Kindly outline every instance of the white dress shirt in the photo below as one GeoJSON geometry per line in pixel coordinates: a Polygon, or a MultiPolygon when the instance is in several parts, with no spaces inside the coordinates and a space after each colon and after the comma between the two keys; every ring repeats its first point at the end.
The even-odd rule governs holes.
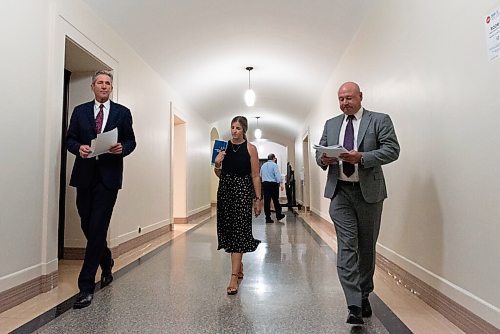
{"type": "MultiPolygon", "coordinates": [[[[358,133],[359,127],[363,113],[363,107],[354,114],[354,119],[352,120],[354,131],[354,150],[357,150],[358,146],[358,133]]],[[[355,164],[355,170],[353,174],[348,178],[343,172],[342,160],[339,160],[340,170],[338,179],[340,180],[352,182],[359,182],[358,168],[358,164],[355,164]]],[[[343,145],[345,133],[348,121],[346,114],[344,120],[342,124],[341,129],[339,136],[339,145],[343,145]]]]}

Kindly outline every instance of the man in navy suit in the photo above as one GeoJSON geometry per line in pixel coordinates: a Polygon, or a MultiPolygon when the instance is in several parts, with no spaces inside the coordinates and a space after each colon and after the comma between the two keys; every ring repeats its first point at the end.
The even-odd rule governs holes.
{"type": "Polygon", "coordinates": [[[392,122],[388,115],[364,109],[361,104],[363,95],[358,85],[353,82],[346,82],[339,88],[338,98],[342,114],[327,121],[319,144],[324,146],[343,145],[350,152],[341,154],[339,159],[316,152],[316,163],[324,170],[329,169],[324,196],[331,199],[329,213],[335,226],[338,247],[337,256],[337,266],[339,279],[343,288],[349,311],[347,322],[351,324],[364,324],[363,317],[371,317],[372,311],[368,297],[374,288],[373,279],[375,268],[375,249],[380,226],[383,202],[387,195],[384,175],[381,166],[395,161],[399,156],[400,148],[392,122]]]}
{"type": "Polygon", "coordinates": [[[123,158],[132,152],[136,146],[135,137],[132,125],[132,118],[130,110],[126,107],[108,100],[113,89],[113,75],[107,71],[97,71],[92,78],[91,88],[95,96],[95,100],[74,107],[66,137],[68,150],[77,156],[74,164],[70,181],[70,185],[77,188],[76,206],[81,220],[81,227],[87,240],[84,262],[78,278],[79,293],[73,308],[83,308],[91,304],[95,287],[95,278],[98,267],[101,266],[102,273],[101,280],[101,288],[111,283],[113,279],[112,273],[113,261],[111,252],[107,245],[107,232],[119,189],[122,187],[123,171],[123,158]],[[89,159],[91,139],[96,138],[97,134],[113,130],[115,127],[118,131],[118,143],[109,148],[109,152],[89,159]]]}

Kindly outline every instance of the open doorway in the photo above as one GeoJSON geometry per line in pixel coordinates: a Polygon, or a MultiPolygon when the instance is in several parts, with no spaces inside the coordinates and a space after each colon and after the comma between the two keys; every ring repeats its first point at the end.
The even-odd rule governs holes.
{"type": "Polygon", "coordinates": [[[187,158],[186,129],[187,125],[185,121],[179,117],[174,106],[173,115],[173,139],[171,163],[172,165],[172,183],[173,219],[174,223],[188,223],[187,206],[187,158]]]}
{"type": "Polygon", "coordinates": [[[71,187],[69,187],[69,179],[75,158],[72,154],[68,154],[66,147],[66,141],[65,137],[72,110],[75,106],[85,102],[91,101],[94,97],[90,88],[91,78],[94,72],[101,69],[111,70],[111,68],[99,60],[88,51],[66,36],[65,43],[64,78],[61,133],[61,162],[59,178],[59,203],[58,226],[58,259],[70,258],[68,259],[83,258],[85,246],[85,239],[80,229],[80,223],[75,204],[76,198],[76,191],[71,187]]]}
{"type": "Polygon", "coordinates": [[[310,208],[310,191],[309,168],[309,136],[310,135],[306,134],[303,139],[302,152],[303,150],[303,170],[301,174],[301,178],[300,183],[304,210],[307,212],[310,208]]]}
{"type": "MultiPolygon", "coordinates": [[[[214,172],[211,172],[211,190],[210,194],[211,198],[211,205],[213,208],[216,204],[217,200],[217,193],[219,181],[218,177],[216,176],[214,172]]],[[[210,152],[212,152],[213,147],[215,139],[219,139],[219,134],[216,128],[212,128],[210,134],[211,143],[210,152]]]]}

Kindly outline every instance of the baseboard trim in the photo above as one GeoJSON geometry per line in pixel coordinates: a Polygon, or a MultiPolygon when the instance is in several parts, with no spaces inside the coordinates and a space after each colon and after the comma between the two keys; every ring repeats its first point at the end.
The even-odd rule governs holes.
{"type": "Polygon", "coordinates": [[[22,303],[42,293],[49,291],[58,285],[58,271],[57,271],[44,275],[38,277],[0,293],[0,313],[5,311],[22,303]]]}
{"type": "MultiPolygon", "coordinates": [[[[113,257],[117,257],[122,254],[127,252],[134,248],[138,247],[160,236],[169,232],[173,230],[172,224],[169,224],[162,227],[122,243],[117,246],[112,248],[111,250],[113,257]]],[[[64,256],[64,259],[73,260],[83,260],[85,253],[85,248],[65,247],[63,252],[64,256]]],[[[203,210],[188,217],[180,218],[174,218],[174,224],[186,224],[203,216],[211,213],[212,209],[210,205],[209,207],[203,210]]]]}
{"type": "Polygon", "coordinates": [[[81,260],[84,258],[85,252],[85,248],[68,247],[64,247],[63,254],[63,259],[72,260],[81,260]]]}
{"type": "Polygon", "coordinates": [[[210,205],[209,207],[197,213],[191,215],[187,218],[189,223],[201,217],[202,216],[206,215],[211,213],[212,209],[212,208],[210,205]]]}
{"type": "Polygon", "coordinates": [[[113,258],[119,257],[121,255],[150,241],[170,232],[174,229],[171,223],[154,230],[147,233],[131,239],[118,245],[118,246],[112,248],[111,250],[113,258]]]}
{"type": "Polygon", "coordinates": [[[174,224],[187,224],[188,222],[188,217],[174,217],[174,224]]]}
{"type": "MultiPolygon", "coordinates": [[[[172,231],[172,223],[164,226],[144,234],[131,239],[115,247],[111,248],[112,256],[115,258],[122,254],[127,252],[148,242],[169,232],[172,231]]],[[[64,247],[64,259],[75,260],[83,260],[85,255],[85,248],[69,248],[64,247]]]]}
{"type": "MultiPolygon", "coordinates": [[[[384,256],[377,252],[376,259],[376,265],[382,270],[394,279],[394,281],[414,294],[420,299],[441,314],[452,323],[466,333],[483,333],[487,334],[500,333],[500,330],[485,320],[475,314],[418,278],[408,272],[384,256]]],[[[312,214],[319,219],[334,232],[334,225],[330,223],[313,210],[312,214]]]]}
{"type": "Polygon", "coordinates": [[[427,304],[440,313],[451,322],[466,333],[500,333],[499,329],[462,306],[442,293],[400,267],[379,253],[377,253],[377,265],[403,287],[413,293],[427,304]]]}

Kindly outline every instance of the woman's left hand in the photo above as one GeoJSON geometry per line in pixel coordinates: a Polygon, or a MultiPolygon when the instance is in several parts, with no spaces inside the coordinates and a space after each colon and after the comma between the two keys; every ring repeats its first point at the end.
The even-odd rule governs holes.
{"type": "Polygon", "coordinates": [[[216,167],[220,167],[221,164],[224,159],[226,153],[225,150],[221,150],[217,155],[214,162],[215,162],[216,167]]]}
{"type": "Polygon", "coordinates": [[[262,200],[255,200],[254,203],[254,211],[255,217],[258,217],[260,215],[262,208],[262,200]]]}

